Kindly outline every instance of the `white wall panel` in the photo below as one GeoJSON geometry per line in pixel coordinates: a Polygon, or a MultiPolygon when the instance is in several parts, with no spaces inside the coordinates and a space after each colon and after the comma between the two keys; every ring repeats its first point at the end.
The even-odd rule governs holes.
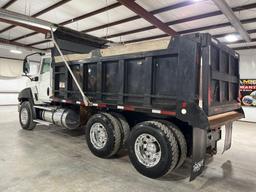
{"type": "Polygon", "coordinates": [[[17,101],[18,93],[18,92],[26,87],[26,83],[28,79],[29,78],[23,77],[18,77],[20,78],[12,79],[0,79],[0,106],[3,105],[11,105],[18,104],[18,99],[17,101]]]}
{"type": "MultiPolygon", "coordinates": [[[[18,99],[17,101],[18,94],[20,91],[26,87],[26,83],[30,80],[26,77],[21,77],[22,71],[22,66],[23,62],[18,60],[2,59],[0,59],[0,63],[2,63],[0,66],[0,74],[3,76],[0,76],[0,106],[3,105],[13,105],[18,104],[18,99]],[[12,66],[12,67],[9,66],[13,65],[12,66]]],[[[38,68],[38,63],[31,63],[31,69],[30,67],[31,73],[33,75],[37,74],[38,68]]]]}

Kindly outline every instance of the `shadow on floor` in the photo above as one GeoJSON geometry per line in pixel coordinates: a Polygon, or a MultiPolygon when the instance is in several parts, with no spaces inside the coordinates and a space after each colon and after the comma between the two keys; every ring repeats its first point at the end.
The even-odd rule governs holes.
{"type": "Polygon", "coordinates": [[[233,169],[232,162],[229,160],[226,161],[226,162],[222,164],[221,169],[222,167],[222,176],[220,177],[213,176],[213,177],[208,178],[206,182],[201,186],[200,190],[206,190],[207,188],[220,185],[220,183],[222,183],[228,188],[233,188],[239,191],[255,191],[255,183],[245,179],[238,179],[233,176],[233,169]]]}

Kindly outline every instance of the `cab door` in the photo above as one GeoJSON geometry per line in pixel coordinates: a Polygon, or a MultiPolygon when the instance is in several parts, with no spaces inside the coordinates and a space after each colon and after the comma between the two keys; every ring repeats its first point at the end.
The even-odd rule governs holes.
{"type": "Polygon", "coordinates": [[[39,101],[44,103],[46,102],[50,102],[50,98],[52,95],[52,83],[51,76],[52,78],[51,61],[51,57],[47,56],[48,57],[42,57],[41,64],[40,72],[39,77],[39,81],[37,89],[38,89],[38,99],[39,101]]]}

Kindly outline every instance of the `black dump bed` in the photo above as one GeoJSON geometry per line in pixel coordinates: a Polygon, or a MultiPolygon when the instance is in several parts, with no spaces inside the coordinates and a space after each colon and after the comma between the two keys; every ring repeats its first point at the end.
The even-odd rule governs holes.
{"type": "MultiPolygon", "coordinates": [[[[238,100],[239,94],[239,56],[236,52],[214,39],[208,34],[195,34],[184,36],[178,36],[169,40],[152,41],[144,44],[135,44],[125,47],[120,46],[112,49],[95,49],[92,45],[86,54],[72,54],[67,56],[72,70],[82,88],[91,101],[95,103],[112,105],[131,106],[138,108],[142,111],[147,109],[171,111],[175,112],[185,103],[190,103],[198,105],[202,107],[206,115],[209,116],[239,109],[240,105],[238,100]]],[[[72,78],[64,64],[58,56],[56,49],[52,49],[53,58],[53,85],[55,98],[64,99],[72,101],[82,101],[82,98],[72,78]]],[[[60,47],[71,48],[67,43],[63,44],[59,41],[60,47]]],[[[80,42],[79,46],[83,46],[80,42]]]]}

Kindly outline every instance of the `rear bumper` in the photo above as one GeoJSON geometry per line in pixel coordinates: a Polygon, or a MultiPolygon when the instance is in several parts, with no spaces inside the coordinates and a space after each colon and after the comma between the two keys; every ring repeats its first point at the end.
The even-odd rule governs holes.
{"type": "Polygon", "coordinates": [[[211,129],[214,129],[227,124],[237,120],[245,117],[244,113],[243,113],[242,109],[239,111],[232,111],[216,115],[210,116],[208,118],[209,124],[211,129]]]}

